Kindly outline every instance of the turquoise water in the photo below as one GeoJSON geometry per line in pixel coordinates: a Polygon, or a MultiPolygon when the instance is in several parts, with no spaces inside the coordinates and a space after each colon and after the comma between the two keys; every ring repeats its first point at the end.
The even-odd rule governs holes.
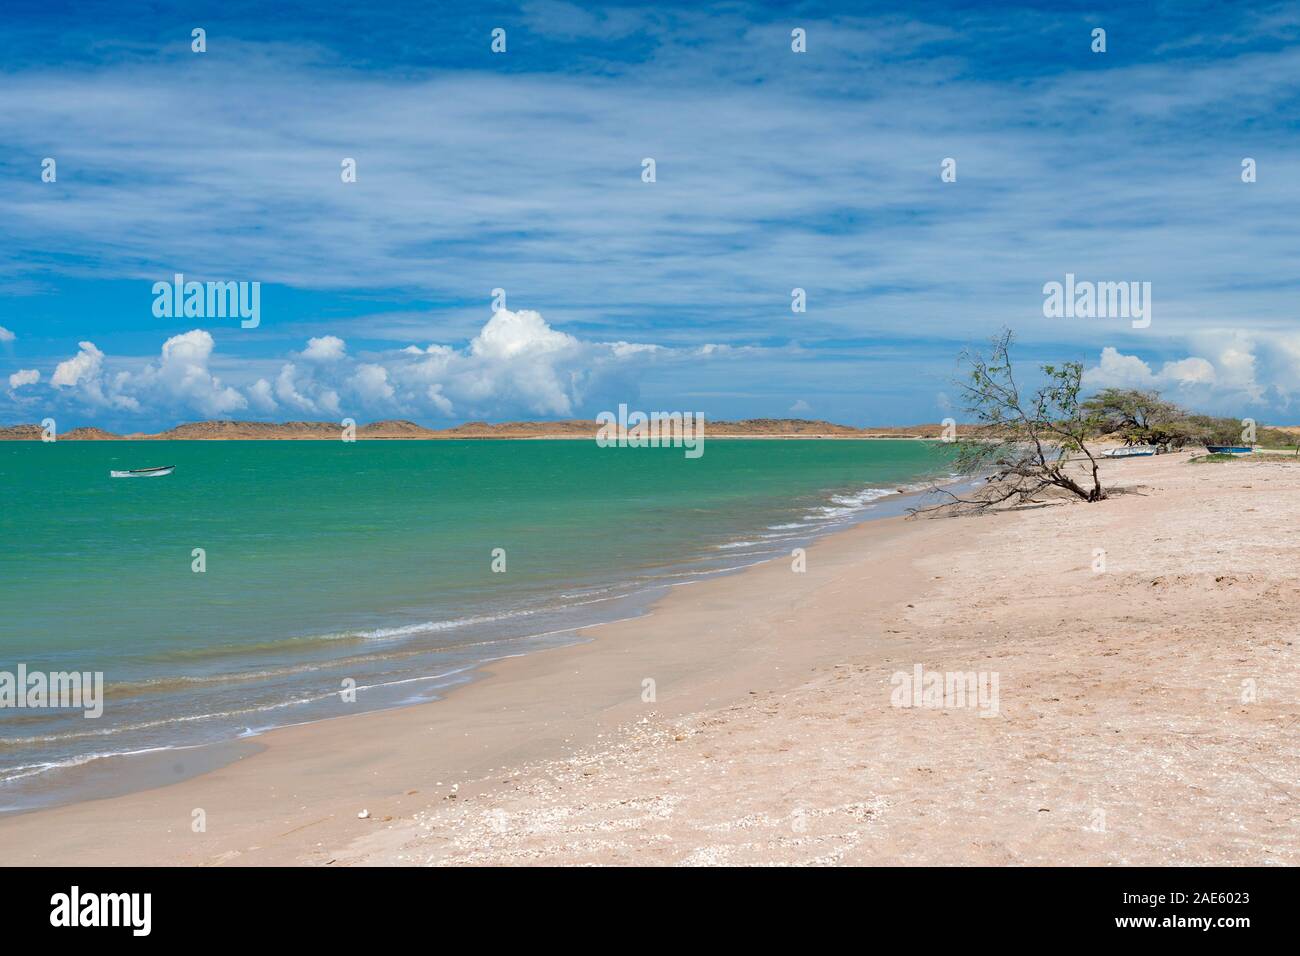
{"type": "Polygon", "coordinates": [[[868,515],[875,499],[899,486],[947,473],[943,455],[920,441],[710,441],[698,460],[670,448],[601,448],[591,441],[121,442],[0,442],[0,671],[103,671],[107,688],[103,717],[88,720],[78,712],[0,708],[0,810],[20,788],[96,756],[221,740],[285,724],[436,697],[487,660],[573,640],[574,627],[636,614],[666,588],[783,553],[830,529],[868,515]],[[170,478],[113,480],[109,470],[175,464],[170,478]],[[505,573],[492,571],[494,549],[504,549],[505,573]],[[194,548],[205,551],[206,570],[194,572],[194,548]],[[340,693],[346,679],[356,682],[355,702],[340,693]]]}

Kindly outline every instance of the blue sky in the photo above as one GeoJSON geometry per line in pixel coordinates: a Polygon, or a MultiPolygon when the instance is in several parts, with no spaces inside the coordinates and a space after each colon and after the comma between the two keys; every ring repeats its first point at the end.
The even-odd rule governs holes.
{"type": "Polygon", "coordinates": [[[951,413],[956,354],[1006,325],[1016,330],[1024,363],[1073,358],[1087,363],[1090,385],[1150,385],[1200,409],[1275,422],[1300,421],[1300,287],[1294,219],[1300,192],[1300,8],[1294,5],[987,3],[581,6],[547,0],[520,4],[241,4],[16,4],[0,37],[0,419],[144,430],[205,417],[276,419],[407,418],[435,425],[474,419],[589,417],[616,406],[703,411],[713,418],[798,415],[858,424],[933,421],[951,413]],[[1042,286],[1069,273],[1086,280],[1151,282],[1153,322],[1145,329],[1118,318],[1044,318],[1042,286]],[[193,280],[261,282],[261,324],[248,330],[229,318],[156,318],[151,287],[178,272],[193,280]],[[941,160],[957,160],[957,182],[940,181],[941,160]],[[191,52],[193,28],[207,30],[207,53],[191,52]],[[343,158],[357,160],[357,182],[340,181],[343,158]],[[807,53],[791,51],[792,29],[807,30],[807,53]],[[794,287],[807,290],[807,312],[790,311],[794,287]],[[1091,52],[1093,28],[1106,29],[1106,53],[1091,52]],[[1258,181],[1242,183],[1243,158],[1256,160],[1258,181]],[[42,182],[43,158],[57,160],[57,181],[42,182]],[[643,158],[656,159],[656,182],[642,182],[643,158]],[[490,51],[496,27],[506,30],[506,53],[490,51]],[[494,288],[506,289],[506,310],[493,313],[494,288]]]}

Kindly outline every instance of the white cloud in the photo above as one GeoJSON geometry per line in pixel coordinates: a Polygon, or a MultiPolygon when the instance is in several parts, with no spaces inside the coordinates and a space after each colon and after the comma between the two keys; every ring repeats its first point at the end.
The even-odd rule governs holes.
{"type": "Polygon", "coordinates": [[[186,410],[211,418],[247,408],[247,400],[238,390],[223,384],[208,368],[214,346],[212,336],[204,330],[197,329],[168,338],[163,344],[159,359],[135,371],[123,370],[110,374],[105,370],[105,354],[89,341],[81,342],[78,354],[58,364],[50,381],[51,385],[89,406],[134,411],[149,409],[186,410]]]}
{"type": "Polygon", "coordinates": [[[1123,388],[1141,388],[1146,389],[1155,387],[1155,377],[1149,365],[1137,356],[1123,355],[1114,347],[1105,347],[1101,353],[1099,365],[1086,371],[1083,378],[1083,383],[1087,388],[1098,389],[1110,387],[1123,388]]]}
{"type": "Polygon", "coordinates": [[[609,345],[615,357],[622,358],[643,354],[652,354],[666,351],[663,347],[658,345],[617,341],[609,345]]]}
{"type": "Polygon", "coordinates": [[[1176,401],[1237,412],[1244,406],[1274,402],[1284,408],[1300,386],[1300,341],[1294,337],[1260,333],[1248,334],[1235,330],[1217,330],[1196,336],[1195,347],[1203,354],[1165,361],[1157,370],[1139,356],[1123,354],[1113,347],[1103,347],[1098,364],[1086,370],[1083,383],[1089,390],[1110,387],[1156,389],[1176,401]]]}
{"type": "Polygon", "coordinates": [[[77,355],[58,364],[50,380],[51,387],[91,407],[117,409],[127,411],[139,411],[141,406],[137,399],[123,392],[122,386],[129,380],[129,373],[119,373],[108,380],[103,373],[104,354],[91,341],[81,341],[77,355]]]}
{"type": "Polygon", "coordinates": [[[444,396],[441,391],[442,386],[436,383],[429,386],[426,391],[426,395],[429,401],[440,414],[446,417],[450,417],[454,411],[454,407],[451,401],[444,396]]]}
{"type": "Polygon", "coordinates": [[[340,414],[339,397],[337,391],[332,388],[316,383],[309,372],[303,375],[294,363],[285,363],[282,367],[275,383],[275,397],[284,404],[300,412],[314,413],[327,412],[333,415],[340,414]]]}
{"type": "Polygon", "coordinates": [[[342,339],[332,335],[310,338],[307,347],[301,354],[304,359],[315,361],[338,361],[344,357],[346,349],[345,343],[342,339]]]}
{"type": "Polygon", "coordinates": [[[651,359],[671,352],[663,347],[628,342],[602,343],[585,341],[552,327],[536,310],[497,310],[462,349],[438,343],[352,358],[343,351],[341,342],[330,353],[340,353],[336,361],[285,365],[276,386],[276,397],[284,403],[311,413],[329,407],[321,400],[327,389],[346,409],[352,406],[411,416],[450,417],[458,408],[475,417],[572,415],[592,389],[622,381],[651,359]]]}
{"type": "Polygon", "coordinates": [[[470,354],[492,360],[506,360],[525,353],[535,356],[541,353],[558,352],[576,347],[579,343],[574,337],[551,328],[536,311],[522,310],[517,312],[501,309],[496,311],[470,345],[470,354]]]}
{"type": "Polygon", "coordinates": [[[11,389],[15,389],[30,385],[36,384],[40,378],[40,374],[38,370],[30,369],[22,369],[15,373],[10,375],[8,381],[11,389]]]}
{"type": "Polygon", "coordinates": [[[395,392],[389,382],[387,369],[378,364],[361,364],[351,379],[355,392],[364,404],[369,405],[387,403],[393,399],[395,392]]]}
{"type": "Polygon", "coordinates": [[[94,381],[100,375],[104,354],[91,342],[82,340],[79,344],[79,351],[77,355],[58,364],[51,379],[51,384],[56,387],[71,388],[81,383],[94,381]]]}
{"type": "Polygon", "coordinates": [[[272,386],[265,378],[260,378],[246,390],[250,406],[262,413],[272,413],[277,407],[272,386]]]}
{"type": "Polygon", "coordinates": [[[581,382],[588,369],[588,360],[596,357],[574,337],[551,328],[537,312],[528,310],[514,312],[504,309],[496,311],[471,343],[467,353],[451,363],[452,391],[464,393],[470,400],[485,403],[494,398],[515,402],[535,415],[572,415],[574,402],[581,395],[581,382]]]}
{"type": "Polygon", "coordinates": [[[58,364],[49,385],[66,400],[98,408],[168,416],[228,417],[243,411],[280,417],[405,417],[437,420],[459,413],[468,418],[549,417],[577,415],[588,399],[609,404],[636,397],[639,374],[651,363],[700,362],[699,351],[625,342],[590,342],[552,327],[537,311],[498,310],[462,348],[436,343],[352,356],[341,337],[312,337],[302,351],[290,352],[277,373],[227,383],[213,373],[215,342],[209,331],[197,329],[166,339],[156,360],[132,366],[130,359],[110,358],[87,340],[76,355],[58,364]]]}
{"type": "Polygon", "coordinates": [[[0,343],[10,343],[14,341],[16,337],[13,332],[2,326],[0,326],[0,343]]]}
{"type": "Polygon", "coordinates": [[[1213,385],[1216,380],[1216,374],[1214,366],[1207,360],[1197,357],[1189,357],[1185,359],[1166,363],[1162,370],[1162,375],[1182,386],[1195,385],[1213,385]]]}
{"type": "Polygon", "coordinates": [[[805,400],[799,399],[789,408],[789,412],[793,414],[805,414],[813,411],[812,407],[805,400]]]}
{"type": "Polygon", "coordinates": [[[123,381],[119,391],[156,392],[163,403],[171,404],[176,402],[205,416],[221,416],[246,408],[248,403],[244,396],[232,387],[222,385],[221,381],[209,371],[208,365],[214,348],[214,340],[208,331],[197,329],[170,338],[164,343],[159,362],[148,366],[138,376],[123,381]]]}

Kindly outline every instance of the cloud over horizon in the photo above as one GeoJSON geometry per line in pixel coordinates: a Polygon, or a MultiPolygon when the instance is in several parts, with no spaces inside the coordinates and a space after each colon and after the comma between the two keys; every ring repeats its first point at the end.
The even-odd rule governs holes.
{"type": "Polygon", "coordinates": [[[1228,329],[1204,331],[1190,338],[1195,354],[1165,360],[1156,367],[1134,354],[1126,354],[1114,347],[1104,347],[1096,365],[1089,366],[1083,379],[1086,388],[1116,387],[1154,389],[1167,394],[1172,399],[1191,406],[1240,416],[1268,407],[1285,416],[1300,395],[1300,333],[1275,333],[1228,329]]]}
{"type": "MultiPolygon", "coordinates": [[[[551,327],[537,311],[500,309],[463,348],[434,343],[354,356],[339,336],[312,337],[300,351],[290,351],[274,376],[231,385],[212,371],[216,343],[208,330],[196,329],[166,339],[157,358],[145,361],[108,356],[91,341],[82,341],[76,354],[58,363],[39,396],[30,392],[22,400],[29,406],[43,400],[54,408],[101,414],[123,421],[190,414],[209,418],[245,414],[258,418],[312,415],[422,418],[573,417],[587,401],[603,399],[609,404],[636,398],[637,379],[647,362],[700,360],[699,352],[682,352],[632,343],[586,341],[551,327]]],[[[39,384],[39,370],[11,376],[11,388],[39,384]]]]}

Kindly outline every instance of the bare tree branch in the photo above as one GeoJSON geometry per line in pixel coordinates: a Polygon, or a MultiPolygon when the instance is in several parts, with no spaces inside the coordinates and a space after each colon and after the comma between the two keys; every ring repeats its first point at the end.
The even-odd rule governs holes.
{"type": "Polygon", "coordinates": [[[1004,329],[993,341],[988,356],[967,350],[961,358],[970,368],[967,380],[958,383],[967,412],[977,423],[967,434],[956,439],[958,446],[954,464],[958,473],[989,478],[976,495],[963,497],[942,489],[933,489],[948,499],[938,504],[909,510],[914,514],[942,511],[984,511],[1007,502],[1025,503],[1049,488],[1059,488],[1089,503],[1108,497],[1100,481],[1099,462],[1087,443],[1097,430],[1098,419],[1081,400],[1083,366],[1076,362],[1041,367],[1048,381],[1027,398],[1022,396],[1009,356],[1014,334],[1004,329]],[[1070,473],[1071,465],[1086,461],[1087,482],[1070,473]]]}

